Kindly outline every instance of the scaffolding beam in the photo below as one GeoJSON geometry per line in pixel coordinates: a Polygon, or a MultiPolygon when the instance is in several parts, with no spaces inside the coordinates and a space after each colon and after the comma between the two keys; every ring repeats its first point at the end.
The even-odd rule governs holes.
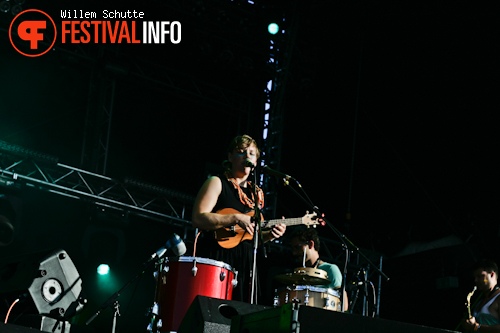
{"type": "Polygon", "coordinates": [[[41,154],[32,154],[23,149],[23,156],[2,151],[0,146],[0,186],[11,188],[32,188],[68,197],[90,203],[103,208],[110,208],[130,214],[134,214],[163,222],[180,224],[182,226],[192,226],[185,212],[190,212],[194,198],[186,194],[157,186],[129,179],[122,181],[57,162],[54,162],[54,158],[45,158],[39,161],[31,156],[45,156],[41,154]]]}

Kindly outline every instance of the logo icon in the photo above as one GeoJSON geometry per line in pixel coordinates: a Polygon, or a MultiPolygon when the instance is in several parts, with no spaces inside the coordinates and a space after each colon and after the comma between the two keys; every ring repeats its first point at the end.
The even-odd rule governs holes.
{"type": "Polygon", "coordinates": [[[16,15],[11,23],[9,30],[9,36],[12,46],[22,55],[30,57],[37,57],[46,53],[52,48],[55,43],[57,34],[56,26],[52,18],[46,13],[40,10],[34,9],[29,9],[21,12],[16,15]]]}

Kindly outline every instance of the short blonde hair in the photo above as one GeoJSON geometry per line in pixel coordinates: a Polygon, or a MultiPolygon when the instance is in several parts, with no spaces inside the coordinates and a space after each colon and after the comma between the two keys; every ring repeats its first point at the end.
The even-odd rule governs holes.
{"type": "MultiPolygon", "coordinates": [[[[237,136],[232,139],[229,144],[227,150],[228,153],[232,153],[236,149],[246,149],[253,144],[257,149],[257,160],[260,156],[260,150],[258,147],[256,140],[251,137],[251,136],[245,134],[243,135],[237,136]]],[[[230,170],[231,168],[231,164],[228,160],[224,160],[222,163],[224,170],[230,170]]]]}
{"type": "Polygon", "coordinates": [[[250,145],[254,144],[257,149],[257,158],[261,157],[260,156],[260,150],[258,147],[256,140],[254,139],[250,136],[246,134],[238,136],[237,136],[231,140],[228,146],[227,151],[228,153],[232,153],[235,149],[247,149],[250,145]]]}

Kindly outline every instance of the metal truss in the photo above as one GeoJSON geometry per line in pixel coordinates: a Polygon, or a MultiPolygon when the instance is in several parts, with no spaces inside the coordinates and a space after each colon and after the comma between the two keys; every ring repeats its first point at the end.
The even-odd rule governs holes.
{"type": "MultiPolygon", "coordinates": [[[[265,114],[263,128],[265,135],[262,152],[262,159],[264,163],[275,169],[280,169],[283,138],[283,124],[285,115],[284,104],[285,89],[289,74],[290,60],[296,34],[295,17],[286,17],[292,22],[286,31],[283,28],[278,35],[270,39],[268,66],[272,68],[273,76],[268,82],[265,90],[266,98],[266,103],[270,109],[265,114]]],[[[272,216],[277,216],[277,208],[278,196],[274,179],[264,178],[262,186],[266,194],[266,200],[267,202],[265,210],[272,216]]],[[[281,23],[285,21],[285,13],[282,14],[281,23]]]]}
{"type": "Polygon", "coordinates": [[[186,211],[190,212],[194,198],[188,195],[153,185],[129,179],[122,181],[73,167],[57,162],[57,158],[41,154],[0,142],[0,186],[12,188],[32,188],[57,194],[93,204],[104,209],[112,209],[128,214],[132,214],[184,227],[192,225],[186,218],[186,211]],[[15,150],[14,154],[9,151],[15,150]]]}

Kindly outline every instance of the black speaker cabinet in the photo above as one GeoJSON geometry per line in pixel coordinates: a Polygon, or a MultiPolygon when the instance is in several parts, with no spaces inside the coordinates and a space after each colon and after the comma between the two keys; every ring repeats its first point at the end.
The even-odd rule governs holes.
{"type": "Polygon", "coordinates": [[[277,308],[268,309],[255,313],[244,315],[239,315],[232,319],[230,333],[285,333],[301,331],[299,333],[317,333],[321,331],[326,331],[340,333],[450,333],[459,333],[457,332],[400,322],[362,316],[357,314],[353,314],[334,311],[314,307],[304,306],[299,306],[295,309],[293,304],[286,304],[277,308]]]}
{"type": "Polygon", "coordinates": [[[28,315],[23,315],[18,318],[15,323],[25,327],[28,327],[32,329],[40,329],[41,332],[60,333],[70,333],[71,324],[66,321],[59,320],[41,315],[27,314],[28,315]]]}
{"type": "Polygon", "coordinates": [[[10,324],[0,323],[0,333],[33,333],[42,332],[42,331],[35,329],[16,325],[10,324]]]}
{"type": "Polygon", "coordinates": [[[270,309],[271,307],[260,305],[255,305],[243,302],[213,298],[197,295],[185,315],[178,329],[178,333],[229,333],[231,328],[231,322],[233,318],[239,315],[244,315],[270,309]]]}

